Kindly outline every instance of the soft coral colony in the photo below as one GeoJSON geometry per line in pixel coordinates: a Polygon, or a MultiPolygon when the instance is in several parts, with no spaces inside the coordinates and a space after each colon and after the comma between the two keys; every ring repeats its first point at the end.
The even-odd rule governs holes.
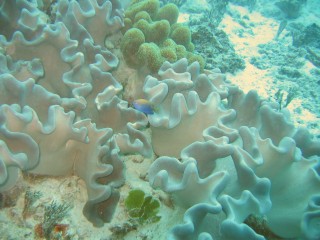
{"type": "Polygon", "coordinates": [[[0,122],[0,192],[6,191],[14,186],[22,171],[34,174],[56,176],[75,174],[85,181],[88,197],[82,213],[95,227],[111,221],[118,202],[121,188],[125,181],[125,164],[120,157],[124,154],[139,154],[150,156],[153,152],[159,156],[150,167],[147,176],[152,187],[161,189],[171,195],[176,205],[186,210],[184,219],[168,233],[168,239],[266,239],[243,221],[250,215],[266,216],[268,226],[274,234],[284,238],[320,239],[320,184],[319,169],[320,143],[311,136],[306,129],[296,128],[291,124],[288,113],[263,100],[253,91],[246,94],[226,81],[225,76],[216,69],[210,70],[203,69],[203,59],[194,53],[188,29],[176,23],[178,11],[174,5],[160,7],[159,2],[151,0],[135,1],[124,11],[119,1],[93,0],[59,0],[53,22],[33,4],[25,0],[10,1],[1,2],[0,73],[0,122]],[[148,116],[130,107],[127,98],[138,99],[144,97],[157,108],[154,114],[148,116]],[[122,35],[120,47],[122,53],[110,50],[110,44],[105,45],[105,39],[116,39],[122,35]],[[129,69],[126,65],[132,67],[130,77],[119,74],[120,70],[129,69]],[[150,125],[151,133],[150,143],[144,129],[150,125]],[[161,29],[161,40],[154,38],[156,29],[161,29]],[[124,86],[135,90],[126,96],[124,86]]]}

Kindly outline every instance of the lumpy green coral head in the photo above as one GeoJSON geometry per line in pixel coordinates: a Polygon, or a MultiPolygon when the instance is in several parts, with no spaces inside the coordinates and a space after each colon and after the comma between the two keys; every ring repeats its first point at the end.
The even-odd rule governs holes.
{"type": "Polygon", "coordinates": [[[205,66],[205,61],[203,57],[199,55],[195,54],[188,54],[187,57],[189,63],[192,63],[197,61],[198,62],[200,66],[200,70],[203,71],[205,66]]]}
{"type": "Polygon", "coordinates": [[[175,51],[175,48],[165,47],[166,48],[161,48],[161,53],[162,57],[166,59],[166,60],[170,62],[174,62],[178,60],[177,55],[175,51]]]}
{"type": "Polygon", "coordinates": [[[168,21],[167,20],[163,20],[150,23],[146,20],[145,19],[141,19],[133,25],[135,26],[133,27],[140,29],[143,33],[145,37],[146,42],[153,42],[157,44],[161,44],[163,42],[168,38],[170,31],[170,25],[168,21]]]}
{"type": "Polygon", "coordinates": [[[176,45],[175,49],[176,48],[177,59],[181,59],[185,57],[186,57],[187,53],[187,52],[186,48],[182,45],[176,45]]]}
{"type": "Polygon", "coordinates": [[[139,62],[137,58],[137,54],[141,45],[145,42],[145,38],[143,32],[140,30],[136,28],[130,28],[124,35],[121,42],[120,47],[121,50],[123,54],[123,56],[127,64],[131,67],[139,67],[140,62],[139,62]]]}
{"type": "Polygon", "coordinates": [[[148,70],[152,73],[157,72],[164,61],[174,62],[182,58],[187,58],[193,61],[199,60],[203,70],[202,58],[198,56],[194,56],[192,53],[194,50],[194,46],[191,41],[191,33],[188,27],[176,22],[178,21],[179,11],[178,7],[173,3],[166,4],[160,8],[160,4],[158,0],[132,0],[131,4],[125,12],[125,29],[123,38],[121,44],[121,50],[128,66],[134,68],[148,70]]]}
{"type": "Polygon", "coordinates": [[[125,12],[125,16],[133,21],[136,15],[137,14],[142,11],[146,11],[150,16],[152,19],[155,18],[156,15],[159,9],[160,5],[158,0],[144,0],[142,1],[132,1],[132,3],[125,12]]]}
{"type": "Polygon", "coordinates": [[[125,18],[124,21],[124,26],[121,30],[121,31],[124,35],[125,32],[131,28],[132,28],[133,23],[132,23],[131,19],[127,18],[125,18]]]}
{"type": "Polygon", "coordinates": [[[147,42],[153,42],[159,44],[163,42],[168,38],[170,31],[170,25],[168,21],[166,20],[159,20],[161,21],[157,21],[152,24],[151,25],[150,32],[147,37],[147,42]]]}
{"type": "Polygon", "coordinates": [[[170,24],[171,25],[177,22],[179,15],[179,11],[178,7],[174,4],[172,3],[168,3],[170,4],[167,4],[161,8],[160,9],[158,12],[157,17],[158,20],[167,20],[170,24]]]}
{"type": "Polygon", "coordinates": [[[137,28],[142,31],[142,33],[145,35],[143,36],[147,36],[149,34],[150,30],[150,25],[148,21],[144,19],[142,19],[138,20],[138,21],[134,23],[133,27],[136,28],[137,28]]]}
{"type": "Polygon", "coordinates": [[[142,19],[146,20],[148,22],[152,22],[152,20],[149,14],[147,13],[149,12],[143,11],[140,12],[135,15],[134,21],[135,23],[142,19]]]}
{"type": "Polygon", "coordinates": [[[162,58],[161,53],[159,47],[154,43],[143,43],[140,47],[137,55],[139,60],[143,65],[147,66],[150,71],[153,72],[157,72],[164,61],[163,56],[162,58]]]}
{"type": "Polygon", "coordinates": [[[186,26],[181,25],[179,24],[175,24],[172,28],[171,37],[176,43],[184,46],[188,49],[191,42],[191,34],[189,28],[186,26]]]}

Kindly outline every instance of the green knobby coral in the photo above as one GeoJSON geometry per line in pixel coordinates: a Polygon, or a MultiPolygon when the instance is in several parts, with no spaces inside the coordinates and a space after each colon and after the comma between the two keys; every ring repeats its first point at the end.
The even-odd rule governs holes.
{"type": "Polygon", "coordinates": [[[140,46],[137,56],[139,61],[144,65],[148,67],[152,72],[156,72],[161,66],[164,61],[164,60],[161,54],[160,48],[154,43],[145,43],[140,46]]]}
{"type": "Polygon", "coordinates": [[[131,28],[132,28],[133,22],[132,24],[132,20],[128,18],[125,18],[124,21],[124,26],[121,30],[121,31],[124,35],[126,32],[127,31],[131,28]]]}
{"type": "Polygon", "coordinates": [[[179,59],[187,57],[187,53],[188,53],[186,49],[183,45],[178,45],[170,38],[163,42],[164,43],[160,46],[161,48],[161,54],[167,61],[172,62],[179,60],[179,59]]]}
{"type": "Polygon", "coordinates": [[[170,37],[174,40],[177,44],[185,46],[188,51],[191,43],[191,33],[189,28],[188,27],[181,24],[176,24],[172,26],[171,31],[170,37]]]}
{"type": "Polygon", "coordinates": [[[182,45],[176,45],[175,50],[176,48],[177,59],[179,59],[183,58],[187,55],[187,51],[185,47],[182,45]]]}
{"type": "Polygon", "coordinates": [[[154,18],[157,14],[160,6],[159,1],[155,0],[145,0],[141,1],[132,1],[131,5],[128,7],[125,13],[126,18],[130,18],[133,21],[137,13],[144,11],[148,13],[151,17],[152,18],[154,18]]]}
{"type": "Polygon", "coordinates": [[[137,23],[134,24],[134,27],[139,29],[144,33],[146,40],[146,42],[153,42],[157,44],[161,44],[163,42],[168,38],[170,31],[170,25],[168,21],[166,20],[162,20],[151,23],[150,23],[144,19],[140,19],[137,23]]]}
{"type": "Polygon", "coordinates": [[[124,35],[121,44],[121,49],[124,59],[129,67],[148,70],[149,72],[154,73],[158,71],[161,66],[165,61],[174,62],[182,58],[190,58],[191,62],[199,60],[202,70],[204,65],[204,61],[202,57],[192,53],[194,50],[194,46],[191,41],[191,34],[189,28],[181,24],[176,23],[179,15],[178,7],[173,4],[168,4],[160,8],[159,9],[160,3],[157,1],[134,0],[125,12],[125,26],[123,30],[124,35]]]}
{"type": "Polygon", "coordinates": [[[147,13],[149,12],[143,11],[140,12],[135,15],[134,22],[138,22],[139,20],[143,19],[150,23],[151,21],[152,23],[152,20],[149,14],[147,13]]]}
{"type": "Polygon", "coordinates": [[[161,48],[161,56],[166,59],[166,60],[170,62],[174,62],[178,60],[177,54],[175,50],[169,47],[163,47],[165,48],[161,48]]]}
{"type": "Polygon", "coordinates": [[[170,24],[171,25],[175,24],[177,22],[179,15],[179,10],[177,6],[175,4],[171,3],[166,5],[165,5],[159,9],[158,13],[157,14],[157,20],[163,19],[167,20],[170,24]]]}
{"type": "Polygon", "coordinates": [[[153,42],[159,44],[163,42],[168,38],[170,31],[170,25],[168,21],[166,20],[160,20],[158,21],[157,21],[152,24],[151,25],[151,30],[147,38],[147,41],[153,42]]]}
{"type": "Polygon", "coordinates": [[[157,215],[159,211],[160,205],[160,201],[156,199],[151,196],[145,196],[145,194],[142,190],[138,189],[135,189],[130,191],[128,196],[125,200],[125,206],[128,213],[131,218],[135,220],[141,224],[146,223],[152,223],[157,222],[159,221],[161,217],[157,215]]]}
{"type": "Polygon", "coordinates": [[[124,35],[121,42],[120,47],[121,50],[124,56],[126,63],[131,67],[138,67],[140,66],[140,62],[137,58],[137,54],[141,45],[145,42],[145,38],[143,32],[140,30],[136,28],[130,28],[124,35]]]}
{"type": "Polygon", "coordinates": [[[205,61],[202,56],[194,54],[188,54],[187,58],[189,63],[190,64],[197,61],[198,63],[199,61],[200,69],[203,70],[205,65],[205,61]]]}

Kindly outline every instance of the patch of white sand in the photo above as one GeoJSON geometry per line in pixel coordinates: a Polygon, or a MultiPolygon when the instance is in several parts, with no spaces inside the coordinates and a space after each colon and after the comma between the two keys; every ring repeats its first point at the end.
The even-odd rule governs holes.
{"type": "MultiPolygon", "coordinates": [[[[281,86],[286,85],[295,85],[291,82],[276,82],[271,75],[275,68],[271,68],[264,70],[259,69],[250,63],[250,59],[255,56],[259,56],[258,49],[258,44],[265,44],[274,40],[278,30],[279,24],[276,20],[262,16],[259,12],[255,11],[251,13],[246,8],[229,4],[230,10],[232,12],[238,12],[240,15],[242,20],[247,24],[247,28],[243,27],[237,20],[226,14],[220,25],[225,32],[226,32],[236,51],[244,60],[246,65],[245,69],[235,74],[227,74],[228,79],[233,83],[239,86],[245,93],[251,90],[256,90],[261,97],[268,99],[272,98],[281,86]],[[249,16],[249,20],[245,16],[249,16]]],[[[305,99],[295,98],[288,106],[293,121],[296,126],[303,127],[307,127],[313,134],[318,135],[320,134],[320,129],[313,127],[314,126],[320,125],[320,120],[317,115],[318,109],[306,109],[302,107],[302,104],[305,99]]],[[[304,70],[308,75],[310,69],[314,67],[311,63],[307,61],[304,70]]],[[[286,29],[281,35],[286,35],[286,29]]]]}
{"type": "Polygon", "coordinates": [[[226,14],[220,25],[227,34],[235,49],[236,53],[243,57],[246,67],[243,71],[239,71],[236,75],[228,74],[228,79],[240,87],[244,92],[248,92],[250,90],[256,90],[262,97],[267,98],[274,87],[273,79],[269,76],[270,70],[260,70],[250,63],[250,59],[254,56],[259,56],[258,49],[258,44],[265,44],[273,40],[277,32],[277,24],[274,20],[263,17],[260,13],[256,12],[249,13],[249,11],[245,8],[229,4],[231,12],[239,12],[241,16],[250,16],[250,20],[246,21],[252,24],[256,27],[245,28],[241,25],[233,18],[230,15],[226,14]]]}

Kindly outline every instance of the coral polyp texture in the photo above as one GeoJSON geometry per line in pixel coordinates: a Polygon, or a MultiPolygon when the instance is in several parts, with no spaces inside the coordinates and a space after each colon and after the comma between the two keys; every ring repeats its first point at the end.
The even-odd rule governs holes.
{"type": "Polygon", "coordinates": [[[132,1],[131,5],[126,9],[124,22],[126,27],[122,30],[124,34],[121,44],[121,49],[124,58],[129,67],[138,69],[142,69],[146,68],[150,73],[156,73],[165,61],[174,62],[179,59],[186,58],[191,62],[196,61],[200,62],[203,70],[204,64],[204,59],[199,55],[193,54],[194,47],[191,41],[191,33],[188,27],[177,22],[179,14],[179,9],[175,4],[169,3],[160,8],[160,4],[158,0],[145,0],[143,1],[132,1]]]}
{"type": "MultiPolygon", "coordinates": [[[[156,156],[148,170],[147,178],[152,188],[162,190],[171,196],[176,207],[184,211],[184,217],[167,233],[167,239],[244,239],[267,239],[255,227],[245,223],[248,216],[259,216],[267,218],[267,226],[273,234],[286,239],[320,239],[320,143],[305,129],[296,127],[291,123],[288,111],[259,97],[255,91],[244,93],[236,86],[227,81],[226,76],[217,69],[203,69],[203,60],[194,54],[188,27],[176,23],[179,12],[174,3],[160,7],[159,2],[154,0],[133,1],[125,11],[118,0],[61,0],[57,2],[54,21],[37,8],[35,3],[23,0],[1,2],[0,30],[0,192],[6,192],[25,179],[22,173],[52,177],[74,175],[84,180],[87,191],[87,198],[83,208],[83,215],[97,228],[111,221],[121,196],[122,186],[127,183],[131,188],[142,188],[126,181],[127,170],[124,155],[141,155],[148,158],[156,156]],[[135,86],[136,98],[129,102],[122,93],[135,86]],[[134,68],[123,72],[125,76],[118,80],[121,61],[134,68]],[[130,75],[139,76],[139,84],[130,83],[130,75]],[[105,42],[114,40],[113,48],[105,42]],[[140,71],[147,66],[148,71],[140,71]]],[[[157,224],[162,224],[161,208],[157,220],[157,224]]],[[[148,212],[147,216],[156,214],[148,212]]]]}

